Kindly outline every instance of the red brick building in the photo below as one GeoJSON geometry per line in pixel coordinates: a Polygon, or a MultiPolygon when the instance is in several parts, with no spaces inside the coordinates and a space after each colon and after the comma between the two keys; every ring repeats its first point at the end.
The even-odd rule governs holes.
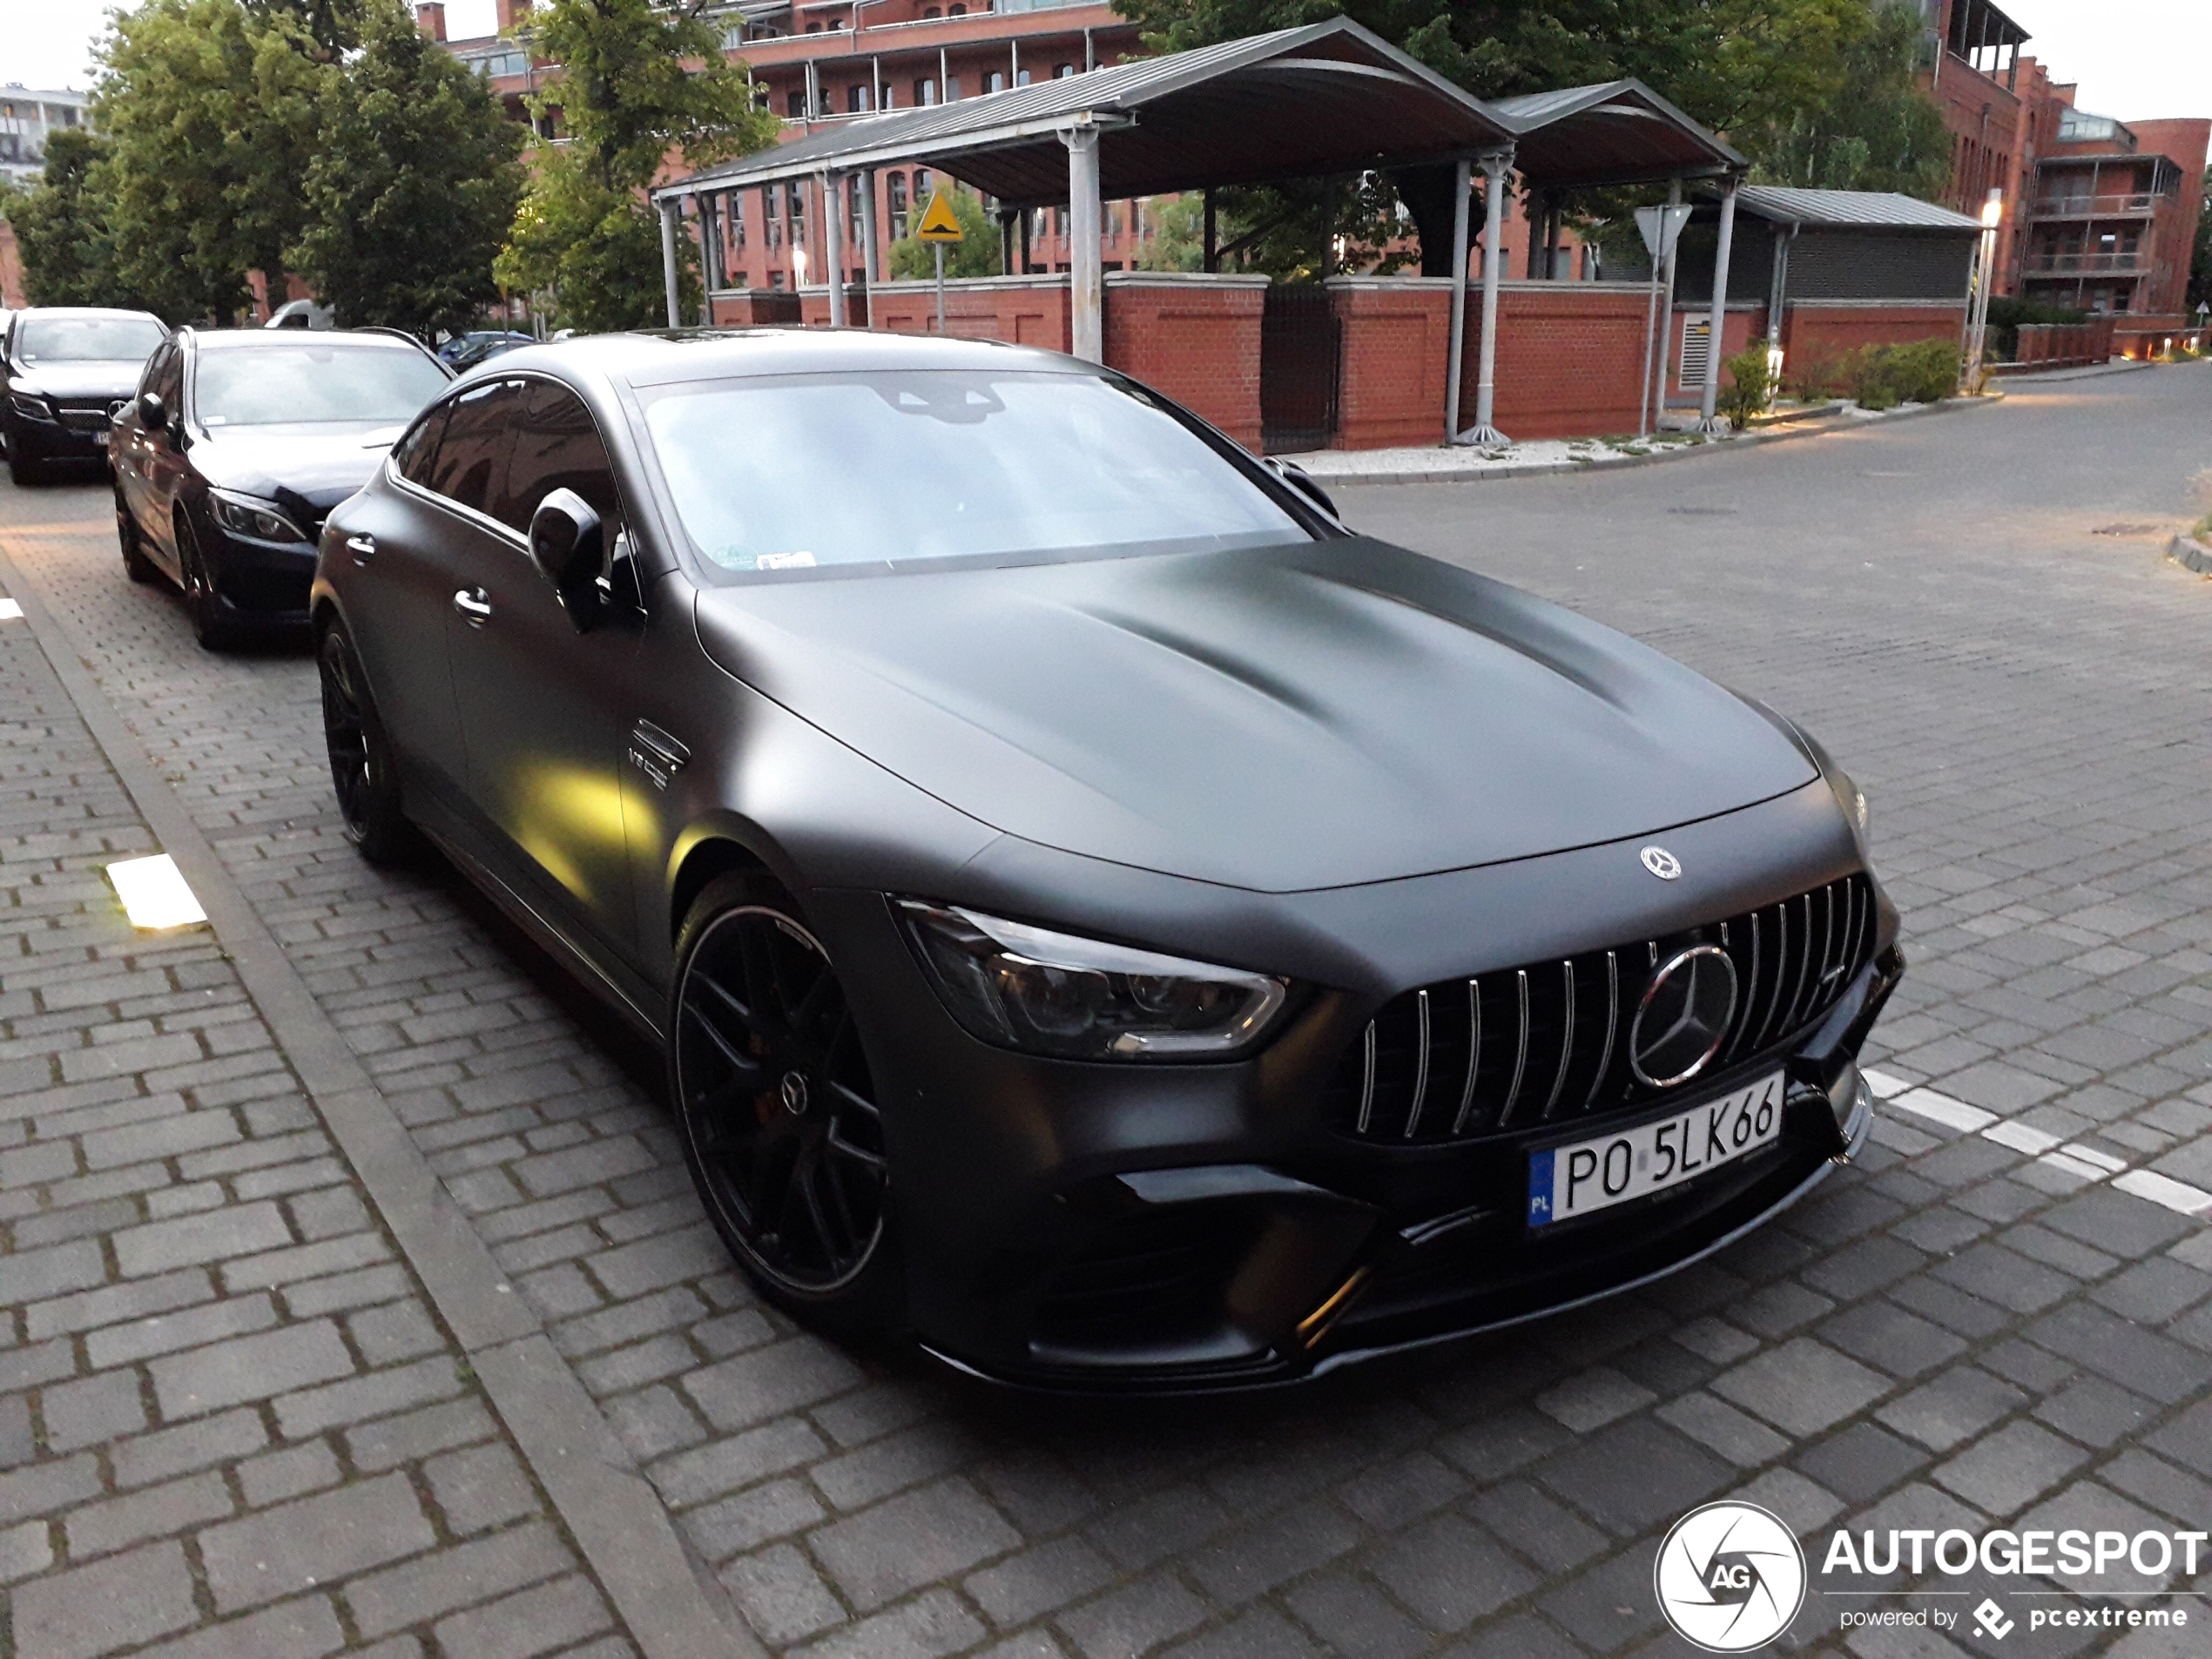
{"type": "Polygon", "coordinates": [[[1990,0],[1917,0],[1925,23],[1923,84],[1936,99],[1952,137],[1952,178],[1946,205],[1977,215],[1993,188],[2003,193],[1993,291],[2114,316],[2116,348],[2133,354],[2158,350],[2166,338],[2195,325],[2183,312],[2212,120],[2118,120],[2078,110],[2076,85],[2051,80],[2047,66],[2021,51],[2029,34],[1990,0]]]}

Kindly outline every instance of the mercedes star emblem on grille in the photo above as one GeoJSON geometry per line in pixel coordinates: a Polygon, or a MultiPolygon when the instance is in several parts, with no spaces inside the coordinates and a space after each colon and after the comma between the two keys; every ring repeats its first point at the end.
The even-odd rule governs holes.
{"type": "Polygon", "coordinates": [[[1737,1000],[1737,979],[1733,961],[1719,947],[1703,944],[1670,956],[1655,973],[1642,997],[1629,1033],[1629,1058],[1636,1078],[1652,1088],[1669,1088],[1691,1079],[1717,1054],[1730,1028],[1737,1000]]]}
{"type": "Polygon", "coordinates": [[[1671,853],[1655,844],[1641,848],[1640,860],[1648,871],[1662,880],[1671,880],[1677,879],[1682,873],[1682,864],[1671,853]]]}

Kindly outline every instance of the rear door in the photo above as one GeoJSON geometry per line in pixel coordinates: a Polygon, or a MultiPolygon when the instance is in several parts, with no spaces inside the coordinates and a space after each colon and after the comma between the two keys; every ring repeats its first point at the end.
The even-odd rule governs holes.
{"type": "Polygon", "coordinates": [[[580,632],[529,557],[527,527],[538,505],[556,489],[572,489],[599,513],[609,549],[623,529],[624,515],[606,448],[582,398],[558,381],[533,378],[524,382],[508,439],[509,454],[487,520],[475,524],[456,578],[456,610],[447,624],[455,693],[466,739],[470,800],[496,833],[516,873],[583,929],[603,956],[635,964],[635,917],[622,806],[622,776],[640,636],[633,614],[611,615],[580,632]]]}
{"type": "Polygon", "coordinates": [[[352,561],[364,601],[348,610],[370,686],[401,758],[404,780],[414,793],[457,811],[467,800],[467,755],[448,658],[448,631],[462,563],[504,474],[509,428],[521,390],[513,382],[492,382],[470,388],[437,406],[394,448],[390,487],[371,490],[347,507],[338,557],[352,561]]]}

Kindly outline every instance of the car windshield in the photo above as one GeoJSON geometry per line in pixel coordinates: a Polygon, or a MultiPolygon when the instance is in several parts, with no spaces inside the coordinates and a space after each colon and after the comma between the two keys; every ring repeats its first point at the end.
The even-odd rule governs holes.
{"type": "Polygon", "coordinates": [[[334,422],[391,424],[408,421],[448,383],[447,376],[429,357],[411,348],[318,344],[308,341],[202,349],[195,377],[195,415],[207,427],[334,422]]]}
{"type": "Polygon", "coordinates": [[[16,355],[24,363],[76,361],[143,361],[165,337],[160,323],[147,317],[28,317],[18,321],[16,355]]]}
{"type": "Polygon", "coordinates": [[[932,370],[789,376],[673,386],[652,397],[644,416],[685,531],[712,572],[743,573],[833,566],[884,565],[1042,552],[1224,548],[1310,539],[1295,517],[1185,424],[1135,388],[1089,374],[932,370]]]}

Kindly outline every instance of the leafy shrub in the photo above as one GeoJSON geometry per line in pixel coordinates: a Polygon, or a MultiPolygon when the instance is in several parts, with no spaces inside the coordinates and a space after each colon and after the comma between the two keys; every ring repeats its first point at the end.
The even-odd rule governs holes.
{"type": "Polygon", "coordinates": [[[1716,401],[1719,411],[1727,416],[1733,429],[1742,432],[1753,416],[1764,412],[1771,404],[1777,380],[1766,345],[1762,340],[1723,364],[1728,381],[1720,389],[1716,401]]]}
{"type": "Polygon", "coordinates": [[[1961,368],[1961,355],[1956,345],[1945,338],[1901,344],[1864,347],[1846,359],[1842,369],[1843,379],[1855,401],[1869,410],[1886,410],[1905,401],[1932,402],[1956,392],[1961,368]]]}

